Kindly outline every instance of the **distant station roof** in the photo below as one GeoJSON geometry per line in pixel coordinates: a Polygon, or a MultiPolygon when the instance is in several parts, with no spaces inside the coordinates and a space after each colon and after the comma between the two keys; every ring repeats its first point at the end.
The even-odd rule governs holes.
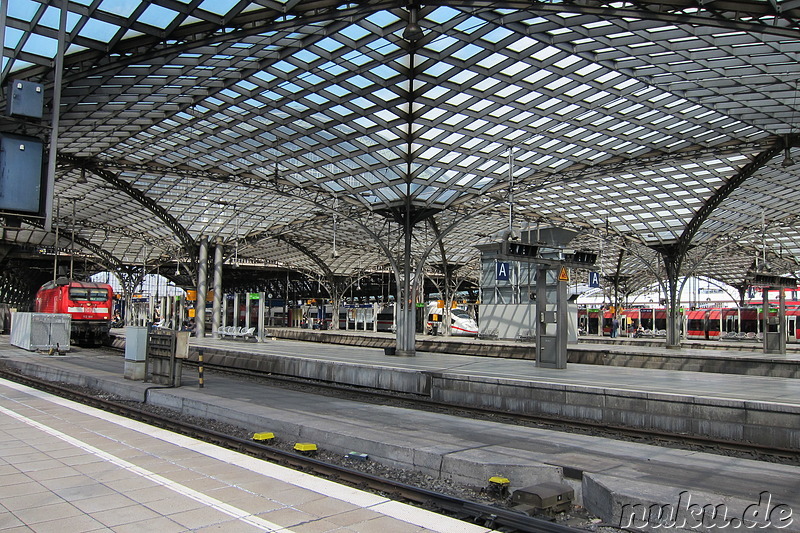
{"type": "Polygon", "coordinates": [[[751,269],[792,275],[800,255],[797,219],[800,202],[800,3],[796,0],[710,1],[394,1],[72,0],[63,19],[59,2],[19,0],[6,3],[2,68],[4,91],[11,80],[30,80],[45,85],[45,117],[40,121],[2,118],[2,129],[49,139],[53,104],[60,98],[52,232],[40,219],[28,218],[4,232],[4,242],[52,249],[59,228],[60,247],[67,247],[73,232],[81,249],[105,266],[190,260],[201,234],[225,243],[228,263],[285,266],[319,275],[352,275],[399,265],[403,254],[402,225],[415,224],[412,254],[432,268],[476,275],[478,254],[474,247],[511,226],[523,230],[557,224],[585,231],[576,245],[601,252],[603,274],[636,288],[664,276],[665,257],[681,257],[682,274],[705,274],[732,284],[744,284],[751,269]],[[64,24],[63,78],[56,87],[60,25],[64,24]]]}

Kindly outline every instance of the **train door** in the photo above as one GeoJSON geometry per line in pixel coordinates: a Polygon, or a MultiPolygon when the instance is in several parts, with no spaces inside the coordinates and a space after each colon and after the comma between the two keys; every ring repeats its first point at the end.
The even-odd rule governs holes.
{"type": "Polygon", "coordinates": [[[597,309],[588,309],[587,312],[588,319],[587,326],[587,330],[588,334],[594,335],[598,335],[601,331],[601,310],[597,309]]]}
{"type": "Polygon", "coordinates": [[[691,310],[686,313],[686,338],[691,339],[707,339],[707,310],[691,310]]]}
{"type": "Polygon", "coordinates": [[[654,324],[654,309],[650,308],[640,309],[640,324],[645,331],[650,330],[651,332],[655,329],[654,324]]]}
{"type": "Polygon", "coordinates": [[[792,343],[797,343],[797,320],[798,316],[790,313],[796,313],[798,310],[786,310],[786,320],[787,342],[792,343]]]}
{"type": "Polygon", "coordinates": [[[736,309],[723,309],[722,329],[721,331],[720,338],[735,338],[739,331],[739,323],[740,311],[737,307],[736,309]]]}
{"type": "Polygon", "coordinates": [[[722,310],[718,309],[709,309],[706,314],[706,321],[705,338],[708,340],[719,340],[720,338],[722,323],[722,310]]]}
{"type": "Polygon", "coordinates": [[[606,310],[602,312],[602,334],[605,336],[610,336],[612,327],[613,315],[611,311],[606,310]]]}

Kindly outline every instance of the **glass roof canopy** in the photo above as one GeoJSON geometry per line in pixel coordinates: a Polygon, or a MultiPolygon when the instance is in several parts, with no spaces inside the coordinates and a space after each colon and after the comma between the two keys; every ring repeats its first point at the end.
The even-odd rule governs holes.
{"type": "MultiPolygon", "coordinates": [[[[604,270],[644,284],[657,275],[652,247],[677,246],[695,255],[683,266],[739,284],[756,256],[769,257],[780,273],[793,273],[800,249],[794,216],[800,199],[799,150],[800,10],[790,2],[642,2],[556,3],[478,2],[418,2],[419,35],[408,39],[409,2],[277,2],[80,0],[68,2],[63,79],[60,89],[58,160],[55,185],[56,225],[66,229],[74,221],[81,241],[93,244],[105,262],[139,263],[186,256],[201,234],[225,241],[230,257],[259,264],[281,264],[316,273],[350,274],[387,267],[387,252],[401,249],[398,215],[409,203],[420,220],[415,230],[414,255],[418,258],[430,249],[429,263],[477,267],[474,245],[506,228],[556,224],[586,229],[583,246],[603,250],[604,270]],[[434,241],[444,231],[444,255],[434,241]]],[[[51,106],[61,10],[48,2],[18,0],[7,5],[2,68],[3,80],[24,79],[45,83],[45,104],[51,106]]],[[[31,222],[15,233],[17,242],[52,243],[55,239],[31,222]]],[[[46,136],[45,123],[23,125],[27,132],[46,136]]]]}

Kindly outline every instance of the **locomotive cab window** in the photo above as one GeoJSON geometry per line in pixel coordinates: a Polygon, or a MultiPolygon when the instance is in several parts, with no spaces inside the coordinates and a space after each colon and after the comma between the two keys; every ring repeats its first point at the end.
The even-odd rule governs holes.
{"type": "Polygon", "coordinates": [[[69,298],[73,301],[106,301],[109,297],[107,288],[95,288],[71,287],[69,290],[69,298]]]}

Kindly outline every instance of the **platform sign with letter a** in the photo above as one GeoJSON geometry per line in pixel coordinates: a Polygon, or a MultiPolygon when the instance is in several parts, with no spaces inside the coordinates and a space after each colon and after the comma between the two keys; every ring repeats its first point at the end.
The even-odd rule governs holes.
{"type": "Polygon", "coordinates": [[[600,282],[599,273],[597,272],[589,272],[588,275],[588,286],[591,288],[599,288],[600,286],[600,282]]]}
{"type": "Polygon", "coordinates": [[[567,267],[563,266],[561,266],[559,271],[558,280],[559,281],[569,282],[569,273],[567,267]]]}
{"type": "Polygon", "coordinates": [[[508,262],[499,262],[499,260],[496,264],[496,281],[509,281],[510,263],[508,262]]]}

